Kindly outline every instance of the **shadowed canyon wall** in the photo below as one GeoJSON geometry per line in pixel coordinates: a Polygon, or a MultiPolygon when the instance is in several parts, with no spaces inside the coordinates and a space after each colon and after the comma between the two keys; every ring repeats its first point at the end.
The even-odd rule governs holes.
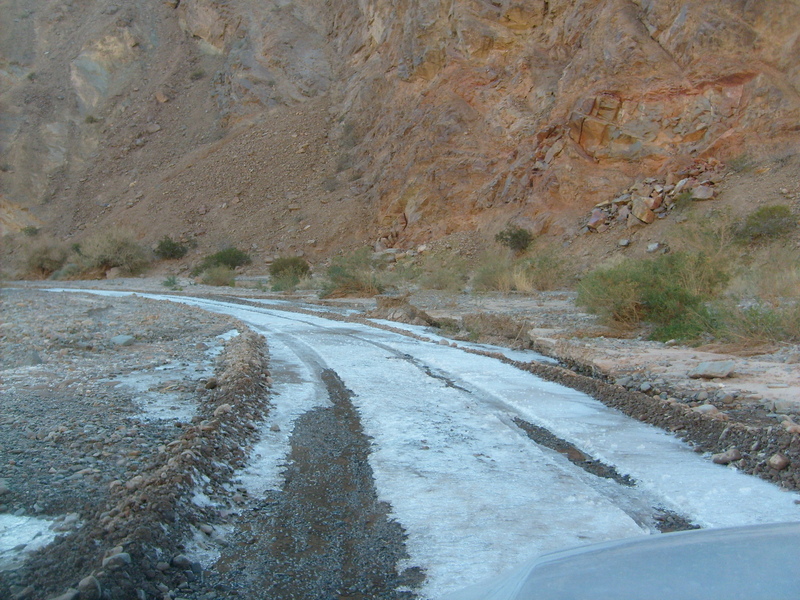
{"type": "MultiPolygon", "coordinates": [[[[796,151],[800,137],[800,1],[699,0],[682,2],[635,0],[363,0],[359,2],[222,0],[55,2],[0,0],[3,22],[0,37],[0,217],[6,230],[60,219],[62,234],[74,230],[95,209],[128,192],[132,180],[148,180],[152,189],[170,178],[181,156],[207,148],[253,122],[267,122],[288,107],[309,107],[325,112],[321,125],[336,162],[335,173],[370,214],[369,235],[383,246],[407,246],[464,229],[495,231],[510,220],[538,232],[566,232],[589,207],[613,196],[637,177],[661,174],[707,156],[730,160],[796,151]],[[157,136],[162,121],[173,123],[170,136],[157,136]]],[[[193,198],[177,195],[162,202],[187,203],[193,198]]]]}

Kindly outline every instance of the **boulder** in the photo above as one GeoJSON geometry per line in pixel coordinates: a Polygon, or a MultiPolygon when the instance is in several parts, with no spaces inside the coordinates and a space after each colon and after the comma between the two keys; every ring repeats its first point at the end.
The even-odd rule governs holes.
{"type": "Polygon", "coordinates": [[[704,185],[700,185],[692,190],[692,199],[697,200],[709,200],[714,198],[715,192],[713,188],[709,186],[704,185]]]}
{"type": "Polygon", "coordinates": [[[709,361],[700,363],[693,369],[688,372],[688,377],[693,378],[702,378],[706,379],[730,377],[733,373],[735,366],[735,362],[730,359],[725,361],[709,361]]]}
{"type": "Polygon", "coordinates": [[[768,466],[776,470],[782,470],[786,468],[790,463],[789,459],[781,453],[775,453],[768,461],[768,466]]]}
{"type": "Polygon", "coordinates": [[[650,209],[646,200],[641,197],[635,197],[631,204],[631,213],[640,221],[647,224],[651,224],[656,218],[655,213],[650,209]]]}
{"type": "Polygon", "coordinates": [[[714,454],[712,457],[712,462],[719,464],[726,465],[730,463],[742,459],[742,454],[736,447],[732,447],[722,453],[714,454]]]}

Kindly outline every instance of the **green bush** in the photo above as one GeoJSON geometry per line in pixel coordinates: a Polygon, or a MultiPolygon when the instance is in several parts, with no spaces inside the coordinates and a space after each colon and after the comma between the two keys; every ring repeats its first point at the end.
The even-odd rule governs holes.
{"type": "Polygon", "coordinates": [[[24,236],[29,237],[36,237],[40,232],[40,228],[33,226],[27,226],[23,228],[22,227],[21,232],[24,236]]]}
{"type": "Polygon", "coordinates": [[[162,282],[162,286],[175,290],[180,290],[182,289],[179,285],[176,275],[170,275],[162,282]]]}
{"type": "Polygon", "coordinates": [[[301,279],[309,277],[311,272],[310,266],[304,258],[295,256],[291,257],[280,257],[273,262],[270,266],[269,272],[273,291],[285,291],[294,289],[300,282],[301,279]]]}
{"type": "Polygon", "coordinates": [[[154,252],[157,257],[162,260],[171,260],[183,258],[188,253],[188,248],[179,242],[172,240],[172,238],[168,236],[164,236],[158,243],[154,252]]]}
{"type": "Polygon", "coordinates": [[[525,252],[534,238],[530,231],[516,226],[509,225],[495,236],[495,241],[517,253],[525,252]]]}
{"type": "Polygon", "coordinates": [[[115,229],[89,237],[80,247],[80,261],[84,271],[104,271],[117,267],[125,274],[134,275],[144,271],[150,263],[150,259],[146,250],[134,240],[132,234],[122,230],[115,229]]]}
{"type": "Polygon", "coordinates": [[[709,314],[705,303],[719,294],[727,283],[729,276],[727,272],[709,267],[709,260],[702,254],[675,253],[644,261],[629,260],[610,268],[597,270],[586,276],[579,286],[577,303],[609,322],[631,326],[647,321],[656,326],[651,335],[652,339],[688,339],[696,337],[709,328],[709,314]]]}
{"type": "Polygon", "coordinates": [[[737,239],[746,243],[752,243],[782,236],[791,232],[797,227],[797,219],[793,214],[790,207],[783,205],[774,205],[759,208],[750,214],[736,232],[737,239]]]}
{"type": "Polygon", "coordinates": [[[235,287],[235,274],[234,270],[226,266],[214,266],[204,271],[203,275],[201,279],[202,283],[213,286],[224,286],[235,287]]]}
{"type": "Polygon", "coordinates": [[[200,265],[192,272],[196,275],[215,267],[226,267],[230,269],[234,269],[239,266],[249,264],[253,261],[247,253],[232,247],[230,247],[205,257],[200,265]]]}

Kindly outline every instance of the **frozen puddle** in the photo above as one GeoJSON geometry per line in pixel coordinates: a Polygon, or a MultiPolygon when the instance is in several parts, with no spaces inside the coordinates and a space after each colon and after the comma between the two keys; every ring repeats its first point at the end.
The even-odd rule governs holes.
{"type": "Polygon", "coordinates": [[[7,514],[0,514],[0,571],[12,570],[20,566],[24,559],[25,554],[39,549],[50,543],[55,538],[56,533],[50,529],[53,523],[51,521],[28,516],[18,516],[7,514]]]}
{"type": "Polygon", "coordinates": [[[239,332],[234,329],[215,337],[217,341],[206,350],[206,359],[201,363],[166,364],[147,371],[136,371],[129,374],[115,377],[118,384],[134,391],[136,395],[132,401],[143,411],[141,417],[146,421],[172,421],[189,422],[196,415],[197,407],[194,391],[185,389],[184,384],[213,376],[214,372],[214,360],[224,350],[224,343],[237,336],[239,332]]]}

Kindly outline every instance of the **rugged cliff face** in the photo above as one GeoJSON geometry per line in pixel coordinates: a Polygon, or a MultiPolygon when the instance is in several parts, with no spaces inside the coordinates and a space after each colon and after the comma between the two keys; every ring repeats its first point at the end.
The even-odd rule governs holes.
{"type": "Polygon", "coordinates": [[[638,177],[662,175],[708,157],[737,160],[796,152],[800,138],[800,1],[702,0],[675,2],[640,0],[363,0],[359,2],[211,0],[111,2],[0,0],[0,145],[0,218],[5,231],[40,223],[62,237],[114,223],[130,223],[148,241],[169,233],[213,243],[246,241],[268,252],[299,250],[322,254],[358,240],[403,247],[462,230],[494,231],[511,221],[539,232],[568,233],[592,205],[615,196],[638,177]]]}

